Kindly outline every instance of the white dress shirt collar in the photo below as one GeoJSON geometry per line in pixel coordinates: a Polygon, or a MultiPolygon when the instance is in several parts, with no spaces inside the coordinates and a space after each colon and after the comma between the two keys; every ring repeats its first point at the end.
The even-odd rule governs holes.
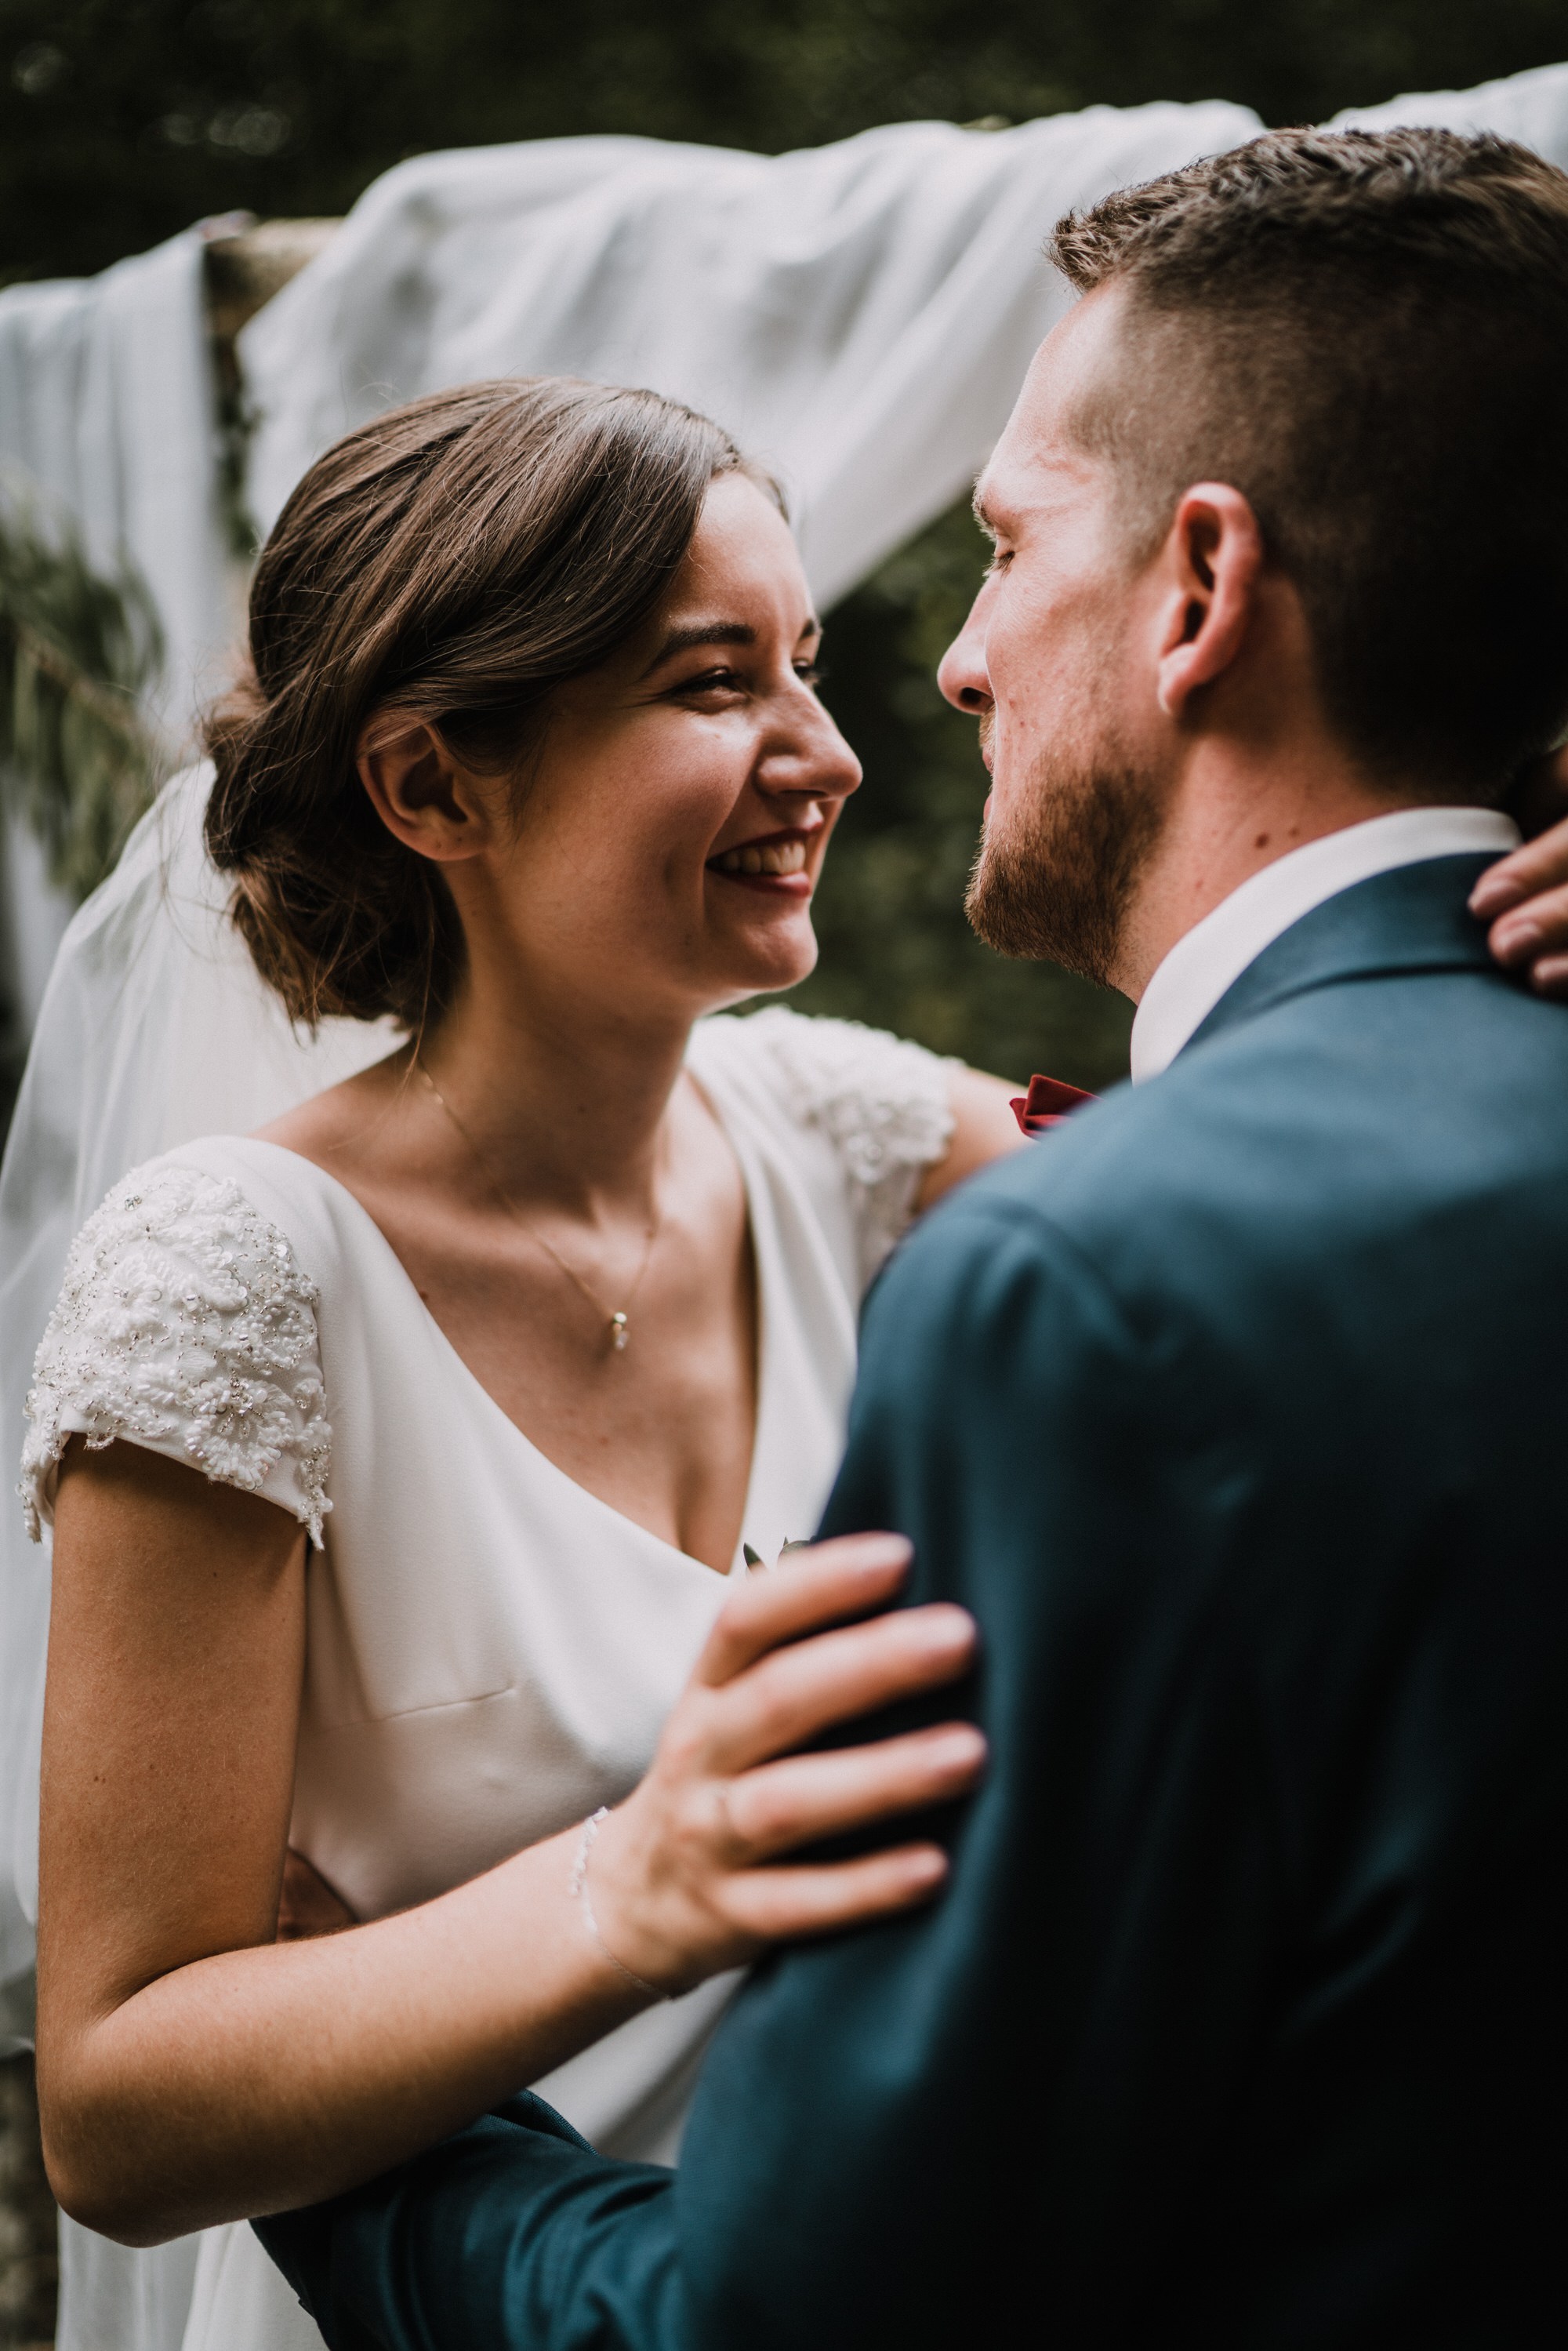
{"type": "Polygon", "coordinates": [[[1324,836],[1284,855],[1249,877],[1179,940],[1156,968],[1139,1004],[1131,1037],[1131,1077],[1137,1083],[1166,1070],[1238,977],[1272,942],[1313,908],[1363,880],[1402,866],[1453,854],[1490,852],[1500,854],[1519,845],[1521,834],[1510,817],[1479,807],[1423,806],[1380,816],[1324,836]]]}

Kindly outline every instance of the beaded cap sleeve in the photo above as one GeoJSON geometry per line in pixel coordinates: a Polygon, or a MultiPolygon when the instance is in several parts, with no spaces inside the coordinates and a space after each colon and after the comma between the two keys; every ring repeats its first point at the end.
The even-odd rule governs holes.
{"type": "Polygon", "coordinates": [[[855,1207],[862,1279],[868,1281],[909,1225],[921,1179],[947,1151],[954,1127],[948,1078],[951,1063],[914,1042],[848,1019],[805,1016],[775,1005],[727,1025],[744,1038],[747,1052],[768,1063],[794,1118],[819,1130],[831,1144],[848,1178],[855,1207]]]}
{"type": "Polygon", "coordinates": [[[57,1465],[69,1435],[81,1433],[93,1449],[129,1440],[201,1470],[210,1479],[263,1496],[289,1510],[321,1542],[330,1450],[315,1310],[318,1293],[284,1236],[257,1213],[236,1185],[172,1159],[151,1162],[116,1185],[71,1246],[63,1289],[37,1354],[19,1491],[34,1540],[51,1512],[57,1465]]]}

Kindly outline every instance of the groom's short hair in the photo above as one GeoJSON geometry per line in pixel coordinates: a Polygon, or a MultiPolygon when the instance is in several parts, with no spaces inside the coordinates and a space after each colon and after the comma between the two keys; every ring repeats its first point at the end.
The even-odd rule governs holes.
{"type": "Polygon", "coordinates": [[[1150,554],[1164,538],[1182,490],[1197,479],[1226,480],[1249,496],[1270,551],[1301,595],[1329,721],[1371,778],[1429,781],[1434,796],[1494,796],[1525,758],[1554,745],[1568,726],[1568,176],[1518,144],[1427,128],[1376,132],[1281,131],[1117,194],[1058,224],[1050,254],[1081,292],[1118,282],[1129,298],[1113,366],[1082,405],[1081,435],[1116,469],[1134,538],[1150,554]]]}

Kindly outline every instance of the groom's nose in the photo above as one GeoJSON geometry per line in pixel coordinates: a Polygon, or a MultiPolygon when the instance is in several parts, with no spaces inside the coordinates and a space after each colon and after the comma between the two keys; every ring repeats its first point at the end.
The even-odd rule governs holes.
{"type": "Polygon", "coordinates": [[[979,593],[960,632],[944,656],[937,673],[937,683],[944,696],[953,706],[973,716],[982,716],[990,709],[993,699],[985,654],[984,608],[988,600],[988,581],[979,593]]]}

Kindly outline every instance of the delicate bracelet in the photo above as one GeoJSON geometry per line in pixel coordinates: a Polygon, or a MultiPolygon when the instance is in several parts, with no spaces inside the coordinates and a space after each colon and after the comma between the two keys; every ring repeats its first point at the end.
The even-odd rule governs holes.
{"type": "Polygon", "coordinates": [[[569,1887],[570,1896],[580,1903],[586,1929],[599,1949],[622,1976],[655,2000],[664,2001],[668,1995],[625,1965],[607,1945],[595,1918],[588,1886],[589,1855],[602,1822],[609,1816],[609,1807],[600,1806],[582,1824],[569,1887]]]}

